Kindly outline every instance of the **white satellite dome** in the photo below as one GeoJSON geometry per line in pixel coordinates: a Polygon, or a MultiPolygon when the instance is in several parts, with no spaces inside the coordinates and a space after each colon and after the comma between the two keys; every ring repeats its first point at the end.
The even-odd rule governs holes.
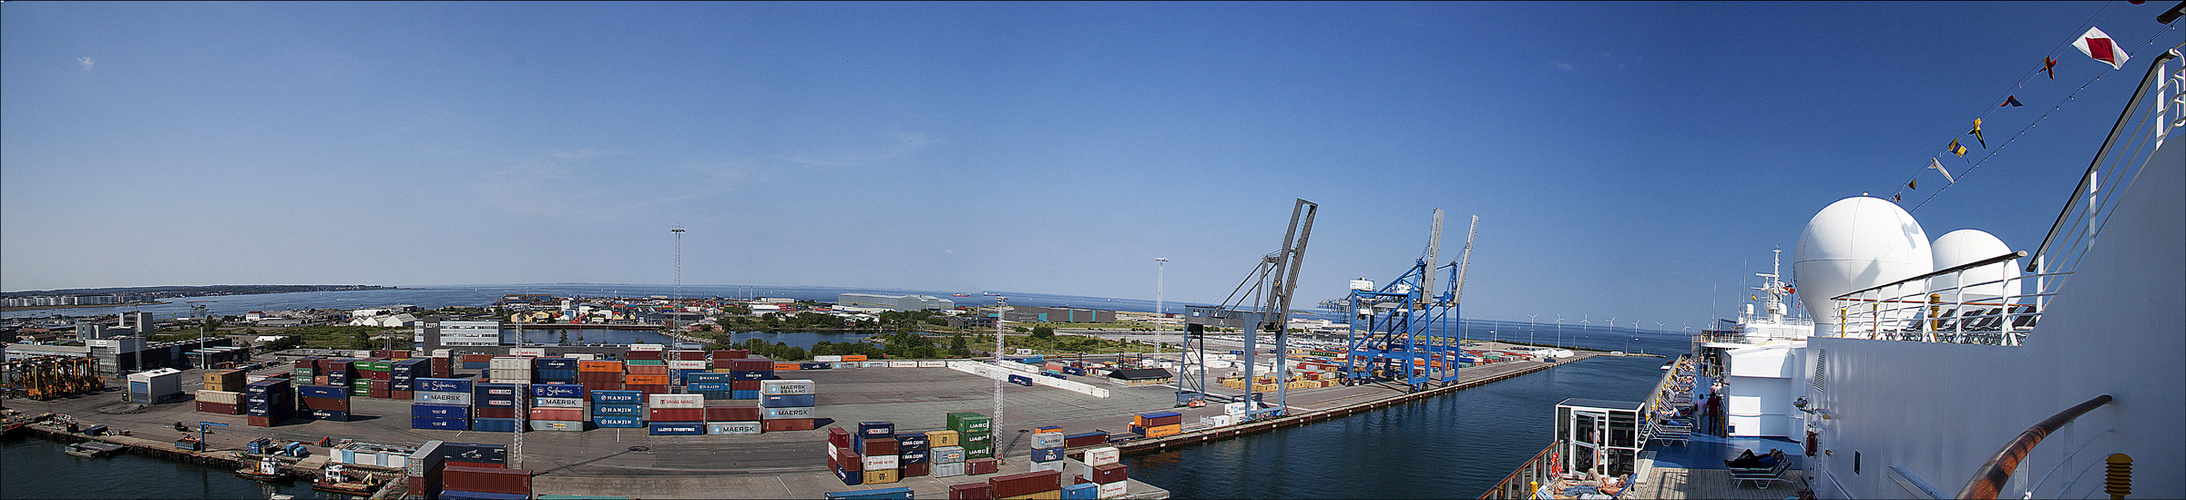
{"type": "MultiPolygon", "coordinates": [[[[1812,218],[1802,233],[1794,254],[1793,283],[1802,303],[1820,326],[1838,324],[1837,306],[1832,303],[1832,297],[1934,271],[1933,258],[1925,232],[1913,217],[1894,203],[1877,198],[1861,196],[1840,200],[1824,208],[1812,218]]],[[[1817,326],[1818,332],[1835,330],[1817,326]]]]}
{"type": "MultiPolygon", "coordinates": [[[[1936,238],[1932,244],[1934,270],[1946,269],[2010,253],[2010,248],[1997,237],[1978,229],[1959,229],[1936,238]]],[[[1960,274],[1949,274],[1936,277],[1930,281],[1932,289],[1941,291],[1955,288],[1962,282],[1971,285],[1957,292],[1964,294],[1964,300],[1998,298],[2003,296],[2006,289],[2004,280],[2019,277],[2019,272],[2014,260],[1969,269],[1960,274]]],[[[1942,300],[1954,300],[1947,291],[1942,300]]]]}

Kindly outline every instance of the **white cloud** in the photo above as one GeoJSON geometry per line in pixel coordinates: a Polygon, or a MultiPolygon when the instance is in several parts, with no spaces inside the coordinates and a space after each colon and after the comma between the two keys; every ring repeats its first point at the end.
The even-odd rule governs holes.
{"type": "Polygon", "coordinates": [[[90,70],[95,66],[95,62],[90,56],[77,57],[77,62],[86,70],[90,70]]]}

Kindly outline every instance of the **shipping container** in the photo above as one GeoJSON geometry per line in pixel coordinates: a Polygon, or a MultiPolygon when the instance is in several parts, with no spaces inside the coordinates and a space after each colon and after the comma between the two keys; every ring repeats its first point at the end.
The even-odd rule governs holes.
{"type": "Polygon", "coordinates": [[[472,381],[468,379],[434,378],[416,378],[414,382],[414,390],[418,391],[470,393],[473,389],[472,381]]]}
{"type": "Polygon", "coordinates": [[[508,469],[458,466],[449,465],[442,472],[444,495],[446,490],[454,490],[522,495],[532,495],[532,471],[527,469],[508,469]]]}
{"type": "Polygon", "coordinates": [[[834,492],[825,493],[825,498],[830,500],[913,500],[913,493],[911,489],[906,487],[887,488],[834,492]]]}
{"type": "Polygon", "coordinates": [[[761,406],[772,408],[795,407],[816,407],[816,395],[761,395],[761,406]]]}
{"type": "Polygon", "coordinates": [[[707,430],[705,423],[701,422],[649,422],[648,427],[648,433],[652,435],[705,435],[707,430]]]}
{"type": "Polygon", "coordinates": [[[470,406],[461,405],[413,404],[411,408],[411,416],[416,417],[445,417],[461,419],[466,419],[470,417],[470,406]]]}
{"type": "Polygon", "coordinates": [[[655,422],[704,422],[705,412],[704,408],[647,408],[647,420],[655,422]]]}
{"type": "Polygon", "coordinates": [[[1115,447],[1102,447],[1086,450],[1084,457],[1084,462],[1089,465],[1096,466],[1120,463],[1120,450],[1115,447]]]}
{"type": "Polygon", "coordinates": [[[529,419],[536,420],[571,421],[584,421],[589,419],[584,408],[536,407],[528,410],[529,419]]]}
{"type": "Polygon", "coordinates": [[[947,446],[943,447],[933,447],[927,452],[931,462],[939,464],[956,463],[962,463],[967,459],[964,448],[959,446],[947,446]]]}
{"type": "Polygon", "coordinates": [[[810,380],[767,380],[760,383],[762,396],[789,395],[807,395],[816,394],[816,384],[810,380]]]}
{"type": "Polygon", "coordinates": [[[510,433],[519,431],[518,420],[513,418],[480,418],[472,418],[472,430],[480,432],[493,432],[510,433]]]}
{"type": "Polygon", "coordinates": [[[694,394],[650,394],[646,396],[648,408],[701,409],[705,408],[705,403],[702,396],[694,394]]]}
{"type": "Polygon", "coordinates": [[[762,421],[765,432],[798,431],[803,431],[814,430],[816,426],[813,419],[778,419],[774,420],[766,420],[762,421]]]}
{"type": "Polygon", "coordinates": [[[818,418],[816,407],[787,407],[785,408],[763,408],[761,412],[761,420],[794,419],[805,419],[818,418]]]}
{"type": "Polygon", "coordinates": [[[1000,476],[988,479],[988,484],[996,497],[1011,497],[1060,490],[1060,472],[1050,470],[1000,476]]]}
{"type": "Polygon", "coordinates": [[[645,411],[643,405],[630,404],[596,404],[591,407],[591,411],[595,415],[614,416],[628,416],[635,417],[644,415],[645,411]]]}
{"type": "Polygon", "coordinates": [[[934,477],[953,477],[966,475],[966,464],[961,462],[953,463],[933,463],[930,469],[930,475],[934,477]]]}
{"type": "MultiPolygon", "coordinates": [[[[885,455],[892,457],[898,454],[897,441],[893,438],[875,438],[867,437],[855,441],[854,449],[861,455],[869,457],[885,455]]],[[[872,468],[871,462],[867,462],[868,469],[872,468]]]]}
{"type": "Polygon", "coordinates": [[[597,427],[604,428],[644,428],[645,426],[641,417],[635,416],[603,415],[595,415],[592,420],[593,424],[597,427]]]}
{"type": "Polygon", "coordinates": [[[644,401],[643,392],[631,390],[603,390],[601,391],[592,391],[590,395],[592,402],[599,404],[642,404],[644,401]]]}
{"type": "Polygon", "coordinates": [[[1061,433],[1049,432],[1036,432],[1031,435],[1031,442],[1030,447],[1034,449],[1058,449],[1063,448],[1066,444],[1065,436],[1061,433]]]}
{"type": "MultiPolygon", "coordinates": [[[[709,406],[705,408],[706,422],[744,422],[748,421],[755,422],[766,418],[767,413],[762,412],[759,407],[751,406],[709,406]]],[[[811,415],[806,415],[802,417],[775,417],[778,418],[815,418],[811,415]]]]}
{"type": "Polygon", "coordinates": [[[758,421],[748,421],[744,422],[710,422],[706,424],[708,434],[761,434],[763,430],[763,423],[758,421]]]}
{"type": "Polygon", "coordinates": [[[949,430],[967,434],[972,433],[984,434],[990,431],[991,418],[976,412],[955,412],[947,414],[947,422],[949,430]]]}
{"type": "Polygon", "coordinates": [[[581,408],[587,405],[586,399],[581,398],[539,397],[533,399],[532,406],[543,407],[581,408]]]}
{"type": "Polygon", "coordinates": [[[1063,448],[1056,447],[1054,448],[1034,448],[1030,449],[1031,455],[1032,462],[1054,462],[1063,459],[1063,448]]]}
{"type": "Polygon", "coordinates": [[[469,430],[469,420],[464,418],[444,417],[413,417],[411,428],[417,429],[457,430],[462,431],[469,430]]]}
{"type": "Polygon", "coordinates": [[[999,463],[996,459],[990,458],[971,458],[966,461],[968,475],[974,475],[993,474],[999,471],[999,463]]]}
{"type": "Polygon", "coordinates": [[[991,489],[987,483],[951,484],[949,490],[949,500],[994,500],[991,489]]]}
{"type": "Polygon", "coordinates": [[[1089,432],[1066,435],[1064,447],[1075,447],[1094,446],[1105,444],[1108,440],[1108,434],[1104,431],[1097,430],[1089,432]]]}
{"type": "Polygon", "coordinates": [[[569,398],[582,398],[584,394],[584,389],[581,385],[573,384],[533,384],[531,388],[531,397],[569,398]]]}
{"type": "Polygon", "coordinates": [[[951,430],[944,430],[942,431],[930,431],[925,433],[928,438],[930,447],[958,446],[960,444],[959,431],[951,430]]]}

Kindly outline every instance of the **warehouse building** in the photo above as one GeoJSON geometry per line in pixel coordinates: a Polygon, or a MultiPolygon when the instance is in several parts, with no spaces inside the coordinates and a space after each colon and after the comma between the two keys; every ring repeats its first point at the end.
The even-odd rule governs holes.
{"type": "Polygon", "coordinates": [[[491,319],[452,319],[437,315],[432,315],[415,322],[413,328],[413,345],[416,349],[429,350],[456,347],[491,347],[503,345],[503,341],[500,321],[491,319]]]}
{"type": "Polygon", "coordinates": [[[1052,308],[1028,306],[1011,306],[1005,319],[1009,322],[1102,323],[1116,323],[1115,311],[1071,308],[1052,308]]]}
{"type": "Polygon", "coordinates": [[[889,295],[865,293],[845,293],[839,295],[837,303],[842,306],[872,308],[880,308],[896,311],[939,310],[947,310],[956,308],[954,301],[933,296],[923,295],[889,295]]]}

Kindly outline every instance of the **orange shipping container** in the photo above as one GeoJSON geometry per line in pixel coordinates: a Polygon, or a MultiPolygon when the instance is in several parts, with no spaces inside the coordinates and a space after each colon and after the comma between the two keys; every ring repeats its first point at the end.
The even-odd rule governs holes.
{"type": "Polygon", "coordinates": [[[1181,433],[1181,424],[1171,424],[1169,425],[1159,426],[1148,428],[1146,433],[1147,437],[1162,437],[1179,434],[1181,433]]]}
{"type": "Polygon", "coordinates": [[[869,360],[867,355],[843,355],[842,360],[846,362],[860,362],[869,360]]]}
{"type": "Polygon", "coordinates": [[[616,361],[578,361],[578,370],[581,372],[614,372],[619,373],[623,371],[623,363],[616,361]]]}
{"type": "Polygon", "coordinates": [[[656,375],[668,375],[669,371],[666,365],[629,365],[627,368],[629,374],[656,375]]]}
{"type": "Polygon", "coordinates": [[[774,366],[775,371],[794,371],[800,369],[800,365],[796,363],[775,363],[774,366]]]}
{"type": "Polygon", "coordinates": [[[624,383],[627,385],[666,385],[670,384],[670,376],[665,374],[656,375],[642,374],[630,374],[625,376],[624,383]]]}

